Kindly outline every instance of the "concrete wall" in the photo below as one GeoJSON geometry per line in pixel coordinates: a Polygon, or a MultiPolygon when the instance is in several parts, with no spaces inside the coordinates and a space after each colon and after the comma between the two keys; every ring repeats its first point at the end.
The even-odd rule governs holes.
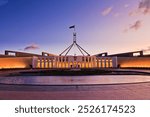
{"type": "Polygon", "coordinates": [[[127,67],[130,68],[150,68],[150,57],[117,57],[118,61],[118,65],[123,68],[127,67]]]}
{"type": "Polygon", "coordinates": [[[5,55],[12,55],[16,57],[30,57],[37,56],[41,56],[41,55],[30,53],[21,52],[15,51],[5,50],[5,55]]]}
{"type": "Polygon", "coordinates": [[[9,68],[30,68],[32,64],[32,57],[13,57],[9,58],[0,58],[0,69],[6,68],[4,69],[9,68]]]}

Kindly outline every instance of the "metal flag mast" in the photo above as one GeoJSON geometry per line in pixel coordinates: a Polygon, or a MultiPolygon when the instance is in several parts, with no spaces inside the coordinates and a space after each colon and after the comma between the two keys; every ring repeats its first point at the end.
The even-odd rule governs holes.
{"type": "Polygon", "coordinates": [[[81,46],[77,44],[76,39],[75,25],[71,26],[70,25],[69,29],[74,29],[73,32],[73,43],[60,54],[59,56],[62,56],[64,53],[65,55],[66,56],[74,45],[77,46],[77,47],[84,57],[84,53],[86,53],[89,57],[90,55],[90,54],[84,50],[81,46]]]}

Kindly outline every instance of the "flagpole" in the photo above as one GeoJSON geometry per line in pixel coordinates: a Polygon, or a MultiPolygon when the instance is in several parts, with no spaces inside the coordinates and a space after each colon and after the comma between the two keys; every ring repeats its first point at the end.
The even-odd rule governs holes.
{"type": "Polygon", "coordinates": [[[58,56],[60,56],[64,53],[66,52],[65,56],[67,56],[67,55],[72,48],[73,46],[77,46],[77,47],[84,57],[84,53],[85,53],[89,56],[91,55],[82,48],[82,47],[77,44],[76,39],[75,25],[73,25],[68,28],[71,29],[73,28],[74,29],[73,32],[73,43],[58,56]]]}

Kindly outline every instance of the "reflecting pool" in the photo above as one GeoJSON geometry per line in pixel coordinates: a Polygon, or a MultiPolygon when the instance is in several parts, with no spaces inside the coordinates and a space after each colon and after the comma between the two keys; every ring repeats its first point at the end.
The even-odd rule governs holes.
{"type": "Polygon", "coordinates": [[[98,76],[94,75],[96,76],[22,76],[4,77],[0,77],[0,83],[3,84],[13,84],[30,85],[88,85],[105,84],[113,84],[130,83],[135,83],[146,82],[150,82],[150,76],[142,75],[96,75],[98,76]]]}

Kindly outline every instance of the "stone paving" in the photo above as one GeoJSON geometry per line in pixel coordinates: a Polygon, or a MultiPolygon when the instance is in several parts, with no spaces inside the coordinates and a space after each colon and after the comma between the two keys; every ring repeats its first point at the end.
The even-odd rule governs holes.
{"type": "MultiPolygon", "coordinates": [[[[42,99],[42,100],[46,99],[55,100],[98,100],[150,100],[150,82],[146,82],[148,83],[143,83],[125,84],[121,84],[111,85],[113,84],[105,85],[101,85],[75,86],[41,86],[21,85],[6,85],[0,84],[0,99],[7,100],[7,99],[11,99],[16,100],[16,99],[21,100],[25,99],[29,100],[33,99],[38,100],[42,99]]],[[[145,72],[150,73],[150,70],[137,70],[140,72],[145,72]]],[[[8,74],[8,70],[6,73],[2,71],[1,73],[0,71],[0,76],[7,74],[8,74]]]]}
{"type": "Polygon", "coordinates": [[[150,98],[150,82],[145,83],[128,84],[106,85],[101,85],[81,86],[37,86],[13,85],[0,85],[0,99],[16,99],[21,100],[25,99],[30,100],[36,99],[34,100],[149,100],[150,98]]]}

